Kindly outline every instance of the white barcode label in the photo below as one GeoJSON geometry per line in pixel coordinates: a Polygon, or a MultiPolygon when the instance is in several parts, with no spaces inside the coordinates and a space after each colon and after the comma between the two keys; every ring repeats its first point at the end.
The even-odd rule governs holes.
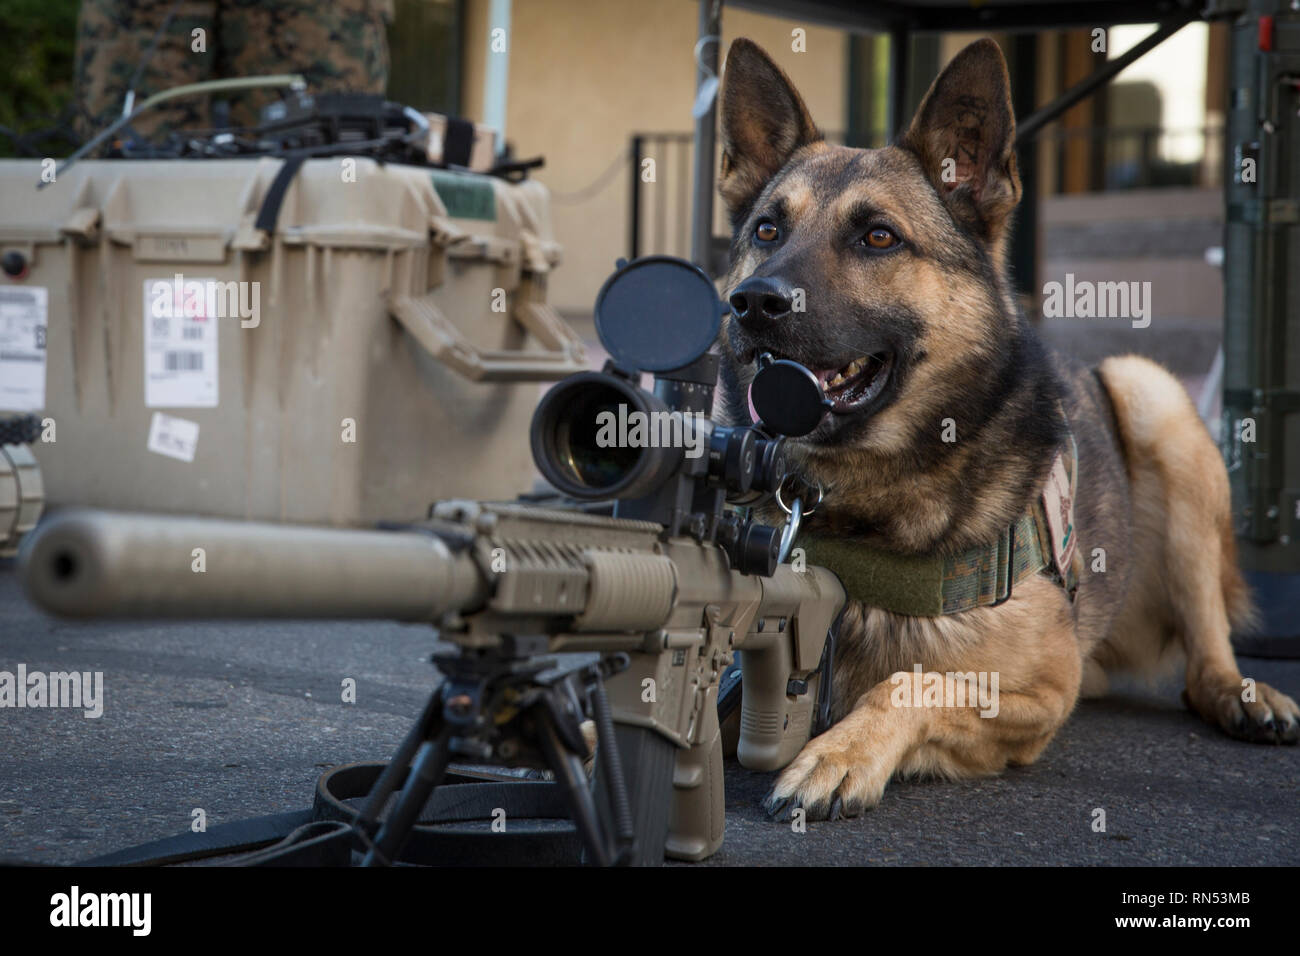
{"type": "Polygon", "coordinates": [[[145,407],[216,407],[218,403],[218,321],[205,292],[217,280],[185,276],[144,280],[143,308],[145,363],[145,407]]]}
{"type": "Polygon", "coordinates": [[[164,353],[164,368],[168,371],[203,371],[203,353],[191,351],[170,351],[164,353]]]}
{"type": "Polygon", "coordinates": [[[45,404],[46,354],[46,337],[48,321],[48,295],[46,287],[23,287],[0,288],[0,411],[41,411],[45,404]]]}
{"type": "Polygon", "coordinates": [[[195,456],[199,431],[198,423],[159,412],[155,412],[152,418],[147,445],[149,451],[183,461],[192,463],[195,456]]]}

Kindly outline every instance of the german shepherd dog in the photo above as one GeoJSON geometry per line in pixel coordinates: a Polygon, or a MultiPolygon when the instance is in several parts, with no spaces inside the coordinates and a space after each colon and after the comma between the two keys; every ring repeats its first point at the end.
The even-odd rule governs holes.
{"type": "Polygon", "coordinates": [[[1181,384],[1159,365],[1137,356],[1111,357],[1094,369],[1075,368],[1049,354],[1015,304],[1005,271],[1011,217],[1021,195],[1006,64],[995,42],[983,39],[965,48],[933,83],[906,134],[887,149],[853,149],[826,144],[789,79],[757,45],[740,38],[727,56],[721,107],[723,154],[719,189],[735,231],[724,292],[732,307],[722,332],[724,415],[747,424],[748,389],[761,354],[798,361],[817,375],[834,407],[814,432],[790,445],[801,473],[825,495],[804,526],[905,555],[949,555],[997,540],[1041,492],[1068,425],[1077,445],[1075,597],[1045,573],[1023,579],[1006,602],[935,617],[903,616],[851,600],[840,622],[835,656],[832,727],[810,741],[779,777],[764,806],[774,816],[802,807],[808,819],[856,815],[877,804],[893,776],[975,777],[1036,760],[1083,696],[1100,696],[1113,672],[1151,675],[1185,658],[1185,703],[1211,723],[1242,740],[1294,744],[1300,737],[1300,707],[1269,685],[1243,683],[1228,637],[1252,615],[1249,592],[1236,566],[1227,474],[1215,445],[1181,384]],[[1000,701],[997,716],[983,719],[974,707],[899,707],[890,699],[897,689],[914,694],[918,663],[925,673],[998,673],[1000,701]]]}

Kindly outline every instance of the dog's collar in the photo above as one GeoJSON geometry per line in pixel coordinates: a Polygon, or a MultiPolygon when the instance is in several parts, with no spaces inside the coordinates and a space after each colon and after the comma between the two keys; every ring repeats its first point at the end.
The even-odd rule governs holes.
{"type": "Polygon", "coordinates": [[[1046,572],[1073,598],[1077,584],[1074,507],[1077,473],[1077,446],[1069,431],[1056,456],[1044,488],[1031,505],[996,541],[953,555],[906,555],[888,551],[854,538],[803,531],[795,541],[808,563],[826,567],[838,575],[849,597],[869,606],[908,616],[931,617],[959,613],[976,607],[1001,605],[1011,597],[1015,585],[1040,572],[1046,572]]]}

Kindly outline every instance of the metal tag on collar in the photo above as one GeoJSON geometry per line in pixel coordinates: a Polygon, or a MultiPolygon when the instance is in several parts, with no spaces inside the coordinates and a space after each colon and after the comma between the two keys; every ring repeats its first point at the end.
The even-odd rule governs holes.
{"type": "MultiPolygon", "coordinates": [[[[811,507],[805,511],[801,493],[795,493],[789,505],[783,500],[781,492],[787,482],[783,481],[774,494],[778,505],[789,517],[782,531],[779,562],[784,563],[787,559],[794,542],[798,535],[803,517],[813,514],[823,498],[823,490],[819,483],[815,485],[816,499],[811,507]]],[[[814,488],[801,478],[793,478],[810,490],[814,488]]],[[[795,476],[787,476],[787,480],[795,476]]]]}
{"type": "Polygon", "coordinates": [[[796,496],[788,510],[789,517],[782,531],[778,559],[778,563],[783,563],[787,560],[794,541],[798,535],[802,518],[802,500],[796,496]]]}

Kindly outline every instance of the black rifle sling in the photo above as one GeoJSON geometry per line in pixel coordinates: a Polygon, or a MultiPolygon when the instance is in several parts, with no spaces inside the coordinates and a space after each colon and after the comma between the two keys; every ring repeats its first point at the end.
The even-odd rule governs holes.
{"type": "MultiPolygon", "coordinates": [[[[581,842],[568,818],[568,807],[557,786],[541,780],[494,780],[449,772],[445,783],[434,791],[401,857],[401,863],[420,865],[574,865],[581,862],[581,842]],[[504,809],[504,829],[498,833],[488,825],[504,809]],[[476,827],[458,827],[451,824],[481,821],[476,827]]],[[[243,853],[248,855],[228,862],[241,865],[298,866],[349,865],[353,850],[361,850],[363,842],[351,825],[384,764],[364,763],[335,767],[319,778],[312,810],[276,814],[214,826],[203,832],[181,834],[85,860],[79,866],[157,866],[243,853]]]]}

